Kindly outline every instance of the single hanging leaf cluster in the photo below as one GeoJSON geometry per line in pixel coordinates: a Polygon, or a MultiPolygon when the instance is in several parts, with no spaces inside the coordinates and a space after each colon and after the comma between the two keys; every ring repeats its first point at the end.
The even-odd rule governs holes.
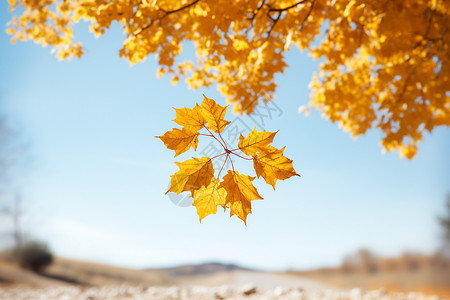
{"type": "Polygon", "coordinates": [[[173,192],[177,194],[188,191],[194,200],[193,204],[196,208],[200,221],[207,216],[216,213],[218,206],[230,210],[230,216],[235,215],[246,224],[247,215],[251,212],[251,201],[263,199],[252,183],[256,177],[241,174],[234,169],[233,158],[252,160],[257,178],[262,177],[274,190],[277,180],[284,180],[294,176],[300,176],[294,169],[291,160],[282,155],[285,148],[277,149],[271,145],[277,132],[257,131],[256,128],[245,137],[241,133],[237,148],[229,149],[221,134],[230,122],[224,119],[228,106],[224,107],[218,105],[215,101],[204,96],[201,105],[196,104],[192,109],[188,108],[176,109],[176,117],[173,121],[182,127],[182,129],[175,128],[158,137],[162,140],[167,148],[175,151],[175,157],[187,151],[192,147],[196,152],[199,141],[199,135],[215,139],[218,144],[222,147],[224,152],[211,158],[207,157],[195,158],[176,163],[180,170],[171,176],[171,183],[167,192],[173,192]],[[223,155],[227,155],[221,169],[216,173],[213,166],[212,160],[223,155]],[[223,168],[229,159],[232,168],[221,179],[223,168]],[[199,133],[204,129],[206,133],[199,133]],[[246,157],[242,156],[241,151],[246,157]]]}

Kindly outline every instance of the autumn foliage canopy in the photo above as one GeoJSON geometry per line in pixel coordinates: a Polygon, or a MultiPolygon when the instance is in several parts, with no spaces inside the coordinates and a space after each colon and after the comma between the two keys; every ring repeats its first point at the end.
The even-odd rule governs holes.
{"type": "Polygon", "coordinates": [[[200,221],[206,216],[216,213],[218,205],[230,211],[230,216],[235,215],[246,223],[247,216],[251,211],[251,201],[262,199],[252,182],[255,178],[247,175],[241,174],[234,169],[233,158],[248,160],[252,161],[257,177],[262,177],[274,190],[277,180],[284,180],[294,176],[299,176],[293,168],[292,161],[283,155],[284,148],[278,149],[271,145],[277,132],[258,132],[256,128],[245,137],[241,133],[237,148],[231,149],[224,140],[221,134],[230,122],[224,119],[228,107],[219,106],[214,100],[204,97],[200,107],[197,103],[192,109],[188,108],[176,109],[176,117],[173,121],[182,127],[182,129],[175,128],[158,137],[163,141],[167,148],[175,151],[175,157],[191,149],[197,150],[199,136],[213,138],[223,149],[223,153],[210,157],[195,158],[181,162],[175,162],[180,170],[171,176],[171,183],[167,192],[173,192],[177,194],[190,191],[190,195],[194,200],[193,204],[197,209],[200,221]],[[212,160],[226,154],[226,158],[216,176],[212,160]],[[232,167],[222,179],[220,175],[225,165],[229,159],[232,167]],[[208,133],[200,133],[202,129],[208,133]]]}
{"type": "Polygon", "coordinates": [[[7,32],[12,35],[12,40],[31,40],[44,46],[53,46],[59,59],[66,59],[83,54],[83,46],[73,37],[73,26],[80,21],[88,22],[93,33],[99,37],[115,22],[119,23],[126,36],[119,54],[133,64],[144,60],[151,54],[156,54],[160,67],[158,74],[168,74],[175,83],[183,76],[190,87],[195,88],[215,84],[238,113],[251,113],[258,102],[272,100],[276,89],[275,77],[287,67],[284,55],[293,47],[307,51],[311,56],[321,61],[319,71],[312,77],[310,106],[319,110],[325,118],[337,123],[355,137],[374,127],[379,128],[383,133],[381,143],[386,151],[397,151],[409,158],[413,158],[417,150],[417,142],[422,139],[424,131],[431,132],[436,126],[450,126],[450,0],[200,0],[8,0],[13,14],[7,32]],[[194,42],[198,60],[179,62],[175,59],[182,51],[182,44],[187,41],[194,42]]]}

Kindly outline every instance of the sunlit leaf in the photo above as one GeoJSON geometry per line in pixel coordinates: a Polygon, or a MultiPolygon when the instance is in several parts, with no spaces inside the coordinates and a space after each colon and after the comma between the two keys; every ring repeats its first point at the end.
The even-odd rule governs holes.
{"type": "Polygon", "coordinates": [[[247,155],[252,156],[259,152],[265,153],[268,149],[269,144],[272,143],[273,139],[277,132],[265,132],[267,131],[258,132],[255,127],[254,130],[247,135],[249,136],[245,137],[241,134],[239,140],[238,146],[241,151],[247,155]]]}
{"type": "Polygon", "coordinates": [[[202,187],[194,192],[193,199],[194,197],[194,201],[192,205],[196,207],[197,211],[200,221],[207,216],[211,214],[216,214],[218,206],[226,207],[226,192],[224,188],[219,188],[219,181],[214,177],[208,187],[202,187]]]}
{"type": "Polygon", "coordinates": [[[204,117],[201,111],[201,107],[197,104],[196,104],[193,109],[187,108],[186,107],[179,109],[175,108],[176,113],[176,117],[173,121],[176,123],[193,132],[196,132],[203,128],[207,121],[204,117]]]}
{"type": "Polygon", "coordinates": [[[276,180],[284,180],[289,178],[293,176],[300,176],[294,169],[291,160],[283,156],[284,148],[280,150],[274,148],[266,152],[262,152],[261,154],[256,154],[253,158],[253,165],[256,172],[258,179],[261,175],[268,184],[272,185],[272,186],[275,191],[276,180]]]}
{"type": "Polygon", "coordinates": [[[176,162],[176,163],[180,170],[171,176],[171,183],[169,188],[167,192],[173,192],[179,194],[185,191],[190,191],[192,196],[193,192],[199,189],[203,186],[208,186],[214,176],[214,172],[213,165],[210,158],[206,157],[196,158],[182,162],[176,162]]]}
{"type": "Polygon", "coordinates": [[[223,131],[223,129],[231,122],[224,119],[226,113],[227,107],[223,107],[217,104],[215,101],[204,96],[204,100],[203,100],[201,105],[202,109],[202,113],[205,119],[208,123],[206,127],[214,132],[219,133],[223,131]]]}
{"type": "Polygon", "coordinates": [[[256,200],[263,199],[258,193],[252,182],[256,178],[245,175],[243,175],[235,171],[228,170],[228,174],[224,176],[223,181],[220,183],[219,188],[224,188],[226,192],[226,202],[230,209],[230,214],[231,216],[235,215],[239,218],[246,223],[247,216],[251,211],[251,201],[256,200]]]}
{"type": "Polygon", "coordinates": [[[175,157],[187,151],[192,147],[195,151],[197,149],[198,141],[198,133],[196,132],[194,133],[184,128],[182,130],[175,128],[171,131],[167,131],[163,136],[158,136],[164,143],[168,149],[175,150],[175,157]]]}

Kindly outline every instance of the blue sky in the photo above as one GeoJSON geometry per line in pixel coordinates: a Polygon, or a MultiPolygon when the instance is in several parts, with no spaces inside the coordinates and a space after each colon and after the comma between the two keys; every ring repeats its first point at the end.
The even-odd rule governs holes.
{"type": "MultiPolygon", "coordinates": [[[[273,131],[280,130],[273,143],[277,147],[286,146],[285,155],[294,160],[294,166],[301,177],[278,182],[276,192],[261,179],[254,183],[265,200],[255,202],[246,228],[241,221],[222,212],[208,217],[200,224],[194,208],[175,206],[165,194],[172,173],[178,169],[174,163],[200,154],[190,151],[174,159],[173,151],[167,150],[157,136],[176,126],[171,120],[176,116],[172,107],[191,107],[202,100],[202,93],[224,105],[224,98],[213,88],[191,91],[182,81],[175,87],[170,84],[170,78],[156,79],[156,61],[151,57],[145,62],[132,67],[117,55],[124,37],[117,26],[97,40],[87,33],[87,25],[79,25],[76,34],[88,50],[81,60],[59,62],[50,53],[50,49],[27,43],[10,44],[8,36],[2,31],[0,35],[2,54],[0,58],[0,95],[8,118],[20,128],[29,141],[34,162],[22,187],[27,213],[25,224],[29,233],[46,240],[57,255],[139,268],[211,261],[231,262],[264,269],[308,268],[339,264],[344,255],[364,246],[384,255],[395,255],[406,249],[431,253],[440,243],[440,230],[435,217],[443,212],[446,196],[450,191],[450,128],[439,128],[425,138],[414,161],[402,160],[396,153],[382,154],[378,144],[381,134],[374,130],[354,141],[336,125],[325,120],[315,111],[307,118],[298,113],[298,106],[307,104],[309,95],[308,85],[316,64],[306,55],[294,49],[288,54],[287,61],[290,66],[277,82],[279,86],[275,98],[277,109],[259,128],[273,131]]],[[[6,2],[2,2],[0,15],[3,25],[8,19],[6,2]]],[[[251,174],[251,163],[239,162],[239,168],[251,174]]],[[[258,125],[248,116],[241,120],[251,128],[258,125]]],[[[210,142],[205,138],[200,141],[199,151],[210,142]]],[[[230,112],[226,117],[232,121],[237,117],[230,112]]]]}

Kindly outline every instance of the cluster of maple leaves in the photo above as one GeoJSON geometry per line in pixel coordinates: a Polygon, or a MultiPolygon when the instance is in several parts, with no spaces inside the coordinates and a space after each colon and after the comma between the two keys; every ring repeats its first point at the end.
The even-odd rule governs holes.
{"type": "Polygon", "coordinates": [[[233,157],[252,161],[257,177],[263,177],[265,182],[275,188],[277,180],[282,180],[295,176],[299,176],[294,169],[291,160],[283,156],[284,148],[278,149],[271,145],[276,133],[264,131],[258,132],[256,128],[245,137],[241,133],[237,148],[229,149],[221,134],[230,122],[224,119],[228,106],[224,107],[218,105],[215,101],[204,96],[200,107],[197,103],[192,109],[186,108],[176,109],[176,117],[173,121],[180,125],[182,129],[175,128],[158,137],[162,140],[167,148],[175,151],[175,157],[189,150],[191,146],[196,151],[199,143],[199,136],[214,138],[222,147],[224,152],[213,157],[192,158],[183,162],[175,162],[180,170],[171,176],[171,183],[167,192],[173,192],[177,194],[188,191],[194,200],[193,204],[196,208],[200,221],[207,216],[216,213],[219,206],[230,209],[230,216],[235,215],[246,223],[247,216],[251,211],[251,201],[262,199],[252,182],[256,178],[242,174],[234,169],[233,157]],[[223,155],[227,156],[216,177],[212,160],[223,155]],[[228,159],[233,167],[221,178],[222,171],[228,159]],[[206,130],[207,134],[199,133],[202,129],[206,130]],[[252,157],[247,158],[241,155],[252,157]]]}

